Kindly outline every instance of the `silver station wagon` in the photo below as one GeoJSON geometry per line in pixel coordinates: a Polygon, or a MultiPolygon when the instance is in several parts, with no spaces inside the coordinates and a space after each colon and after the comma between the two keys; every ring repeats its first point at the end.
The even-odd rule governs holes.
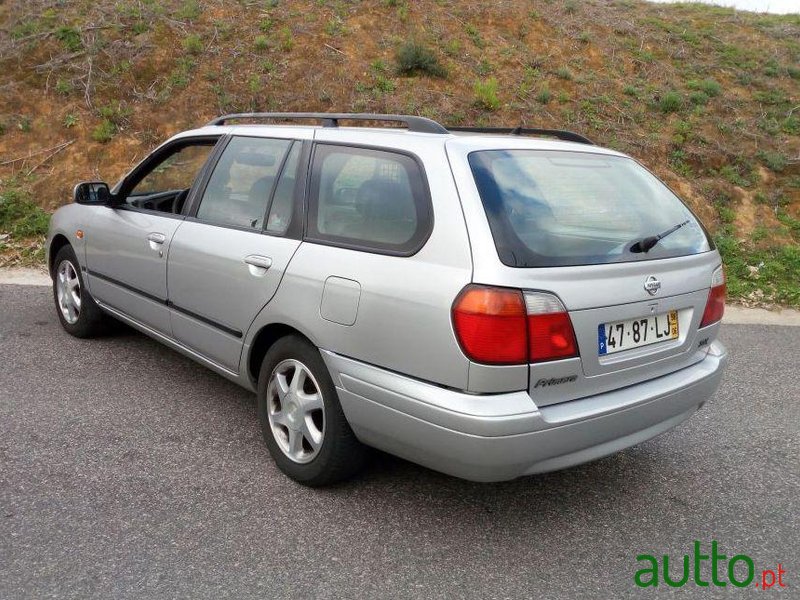
{"type": "Polygon", "coordinates": [[[73,202],[54,213],[47,246],[57,314],[66,332],[82,338],[100,334],[109,318],[121,320],[257,394],[259,419],[267,447],[281,471],[307,485],[327,484],[351,476],[363,465],[368,445],[463,479],[494,481],[559,469],[605,456],[660,434],[690,417],[716,392],[728,357],[717,337],[726,297],[720,257],[699,221],[672,191],[632,158],[595,145],[578,134],[559,130],[450,128],[415,116],[311,113],[249,113],[220,117],[202,128],[178,134],[152,152],[113,188],[99,181],[77,184],[73,202]]]}

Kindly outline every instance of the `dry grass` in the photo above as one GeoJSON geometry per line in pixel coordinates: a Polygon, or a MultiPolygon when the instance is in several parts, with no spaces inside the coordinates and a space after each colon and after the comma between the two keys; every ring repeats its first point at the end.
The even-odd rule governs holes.
{"type": "Polygon", "coordinates": [[[785,224],[800,215],[800,17],[765,16],[700,5],[660,5],[631,0],[577,2],[506,0],[490,3],[465,3],[454,0],[386,1],[279,0],[227,2],[220,0],[79,0],[65,4],[56,0],[9,0],[0,6],[0,163],[75,139],[74,143],[28,174],[36,157],[0,166],[0,190],[12,179],[47,209],[65,203],[74,180],[100,177],[113,182],[160,140],[224,112],[255,109],[402,112],[434,117],[446,124],[525,125],[574,129],[639,158],[683,195],[711,230],[759,248],[769,244],[798,245],[798,232],[785,224]],[[448,75],[444,78],[399,75],[394,68],[398,49],[410,39],[429,48],[448,75]],[[495,79],[497,103],[476,102],[475,83],[495,79]]]}

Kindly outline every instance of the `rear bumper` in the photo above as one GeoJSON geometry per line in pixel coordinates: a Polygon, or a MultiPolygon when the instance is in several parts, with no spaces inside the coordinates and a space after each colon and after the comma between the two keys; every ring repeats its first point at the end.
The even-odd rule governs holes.
{"type": "Polygon", "coordinates": [[[343,409],[355,433],[362,442],[436,470],[462,478],[478,481],[497,481],[564,468],[599,458],[649,439],[674,427],[694,414],[717,390],[727,359],[727,351],[721,343],[715,341],[702,361],[684,369],[640,384],[590,397],[538,408],[526,391],[501,394],[466,394],[415,380],[326,351],[322,353],[334,380],[343,409]]]}

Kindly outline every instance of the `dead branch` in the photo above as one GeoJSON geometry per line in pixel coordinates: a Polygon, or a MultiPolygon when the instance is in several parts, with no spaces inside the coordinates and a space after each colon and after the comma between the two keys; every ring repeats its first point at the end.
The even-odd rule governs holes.
{"type": "Polygon", "coordinates": [[[93,106],[91,98],[91,81],[93,66],[93,61],[91,56],[89,56],[88,61],[88,74],[87,79],[85,85],[85,94],[84,94],[86,106],[90,109],[93,109],[93,106]]]}
{"type": "Polygon", "coordinates": [[[37,155],[59,149],[63,146],[65,146],[70,144],[75,141],[73,139],[72,141],[65,143],[58,144],[55,146],[39,150],[35,152],[30,153],[26,156],[0,162],[0,166],[3,166],[22,161],[25,161],[37,155]]]}
{"type": "Polygon", "coordinates": [[[60,152],[70,145],[76,141],[74,139],[64,143],[62,145],[46,156],[43,160],[38,163],[27,172],[25,176],[30,176],[34,171],[47,162],[53,157],[60,152]]]}
{"type": "Polygon", "coordinates": [[[324,43],[324,46],[342,55],[347,56],[347,54],[341,50],[330,45],[326,43],[324,43]]]}

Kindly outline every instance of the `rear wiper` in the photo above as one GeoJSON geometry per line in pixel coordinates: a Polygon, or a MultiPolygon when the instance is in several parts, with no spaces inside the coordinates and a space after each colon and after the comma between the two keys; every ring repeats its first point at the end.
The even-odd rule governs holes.
{"type": "Polygon", "coordinates": [[[636,253],[646,253],[657,244],[660,240],[664,238],[690,223],[688,219],[683,222],[679,223],[663,232],[659,234],[643,238],[634,242],[630,247],[630,251],[636,253]]]}

